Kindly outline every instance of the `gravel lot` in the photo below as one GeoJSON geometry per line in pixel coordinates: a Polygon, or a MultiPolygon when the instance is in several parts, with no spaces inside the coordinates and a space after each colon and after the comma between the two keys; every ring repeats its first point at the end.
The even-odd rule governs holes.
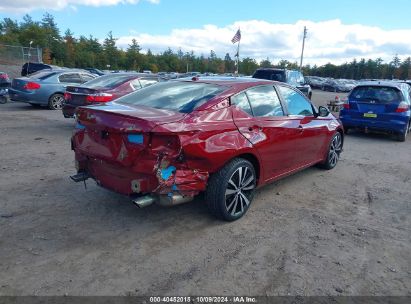
{"type": "MultiPolygon", "coordinates": [[[[34,108],[22,103],[0,104],[0,295],[274,295],[411,295],[410,204],[411,200],[411,136],[403,144],[387,136],[356,133],[348,135],[340,162],[334,170],[324,171],[314,167],[260,189],[247,215],[239,221],[232,223],[221,222],[210,216],[202,199],[172,208],[164,208],[154,205],[141,210],[131,204],[128,199],[98,187],[91,181],[87,182],[87,189],[70,181],[68,176],[74,172],[73,156],[69,141],[74,121],[63,117],[60,112],[34,108]]],[[[324,104],[336,94],[314,91],[313,99],[316,104],[324,104]]]]}

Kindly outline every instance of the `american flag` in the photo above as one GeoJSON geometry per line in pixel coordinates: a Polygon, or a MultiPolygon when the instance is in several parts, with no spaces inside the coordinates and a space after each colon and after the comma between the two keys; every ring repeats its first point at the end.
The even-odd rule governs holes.
{"type": "Polygon", "coordinates": [[[241,39],[241,33],[239,28],[238,30],[234,36],[231,41],[232,41],[233,44],[240,41],[241,39]]]}

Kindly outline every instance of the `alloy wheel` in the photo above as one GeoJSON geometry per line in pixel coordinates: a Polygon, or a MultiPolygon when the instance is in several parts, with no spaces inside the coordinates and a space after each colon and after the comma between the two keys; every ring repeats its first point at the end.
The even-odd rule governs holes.
{"type": "Polygon", "coordinates": [[[248,207],[250,205],[252,192],[256,186],[256,179],[253,171],[247,167],[243,166],[236,169],[229,179],[225,193],[225,204],[227,212],[233,216],[241,215],[248,207]]]}
{"type": "Polygon", "coordinates": [[[53,96],[51,100],[51,107],[56,110],[62,109],[62,106],[64,101],[64,97],[61,95],[57,95],[57,94],[53,96]]]}
{"type": "Polygon", "coordinates": [[[337,163],[339,159],[339,156],[341,152],[342,148],[342,141],[341,134],[339,133],[337,133],[334,137],[331,143],[329,153],[328,160],[329,158],[329,163],[330,167],[334,167],[337,163]]]}

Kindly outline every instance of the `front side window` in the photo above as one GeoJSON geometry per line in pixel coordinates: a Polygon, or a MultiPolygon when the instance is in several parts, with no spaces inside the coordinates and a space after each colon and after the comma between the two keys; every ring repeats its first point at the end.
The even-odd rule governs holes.
{"type": "Polygon", "coordinates": [[[144,106],[161,109],[176,111],[183,113],[189,113],[226,90],[228,87],[204,83],[187,82],[179,81],[170,81],[168,82],[161,82],[144,88],[124,96],[116,100],[116,102],[128,104],[144,106]]]}
{"type": "Polygon", "coordinates": [[[294,86],[298,85],[297,84],[297,73],[298,72],[293,71],[289,72],[289,78],[288,83],[293,85],[294,86]]]}
{"type": "Polygon", "coordinates": [[[254,116],[266,117],[267,116],[282,116],[284,115],[282,107],[280,101],[276,92],[272,86],[260,86],[247,90],[246,93],[250,103],[254,116]]]}
{"type": "Polygon", "coordinates": [[[235,105],[240,108],[245,112],[251,116],[253,116],[253,114],[247,97],[245,93],[241,93],[239,94],[231,97],[231,104],[235,105]]]}
{"type": "Polygon", "coordinates": [[[288,112],[290,115],[294,115],[313,116],[313,109],[310,103],[300,94],[296,91],[290,88],[283,86],[279,86],[279,89],[282,96],[287,106],[288,112]]]}

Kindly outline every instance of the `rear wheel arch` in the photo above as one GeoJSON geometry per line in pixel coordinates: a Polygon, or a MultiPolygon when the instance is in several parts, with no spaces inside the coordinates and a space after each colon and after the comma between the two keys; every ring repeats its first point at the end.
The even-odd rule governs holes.
{"type": "Polygon", "coordinates": [[[344,144],[345,134],[342,128],[338,128],[337,131],[338,132],[340,133],[342,141],[342,147],[344,144]]]}
{"type": "MultiPolygon", "coordinates": [[[[248,160],[253,166],[256,174],[257,181],[259,181],[261,177],[260,161],[258,159],[254,154],[250,153],[243,153],[245,154],[240,154],[235,156],[234,158],[240,158],[248,160]]],[[[227,163],[231,161],[233,159],[230,159],[227,163]]]]}

